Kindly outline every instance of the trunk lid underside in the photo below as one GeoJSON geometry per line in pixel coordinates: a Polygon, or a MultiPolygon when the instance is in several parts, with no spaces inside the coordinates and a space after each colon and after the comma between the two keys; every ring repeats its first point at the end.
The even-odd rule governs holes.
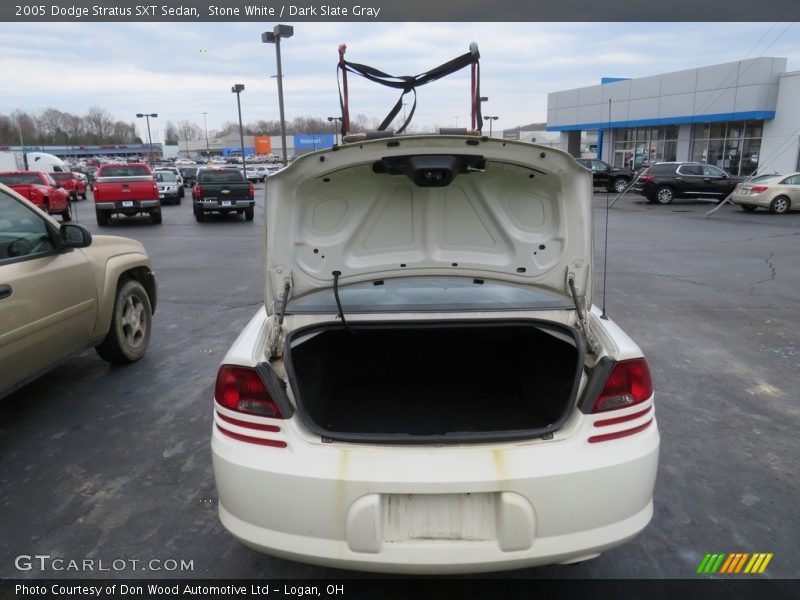
{"type": "Polygon", "coordinates": [[[419,275],[483,277],[547,287],[570,295],[566,279],[571,276],[585,306],[591,306],[592,270],[591,176],[566,153],[552,148],[494,139],[460,136],[416,136],[349,144],[303,156],[267,180],[267,306],[270,313],[278,311],[287,285],[293,298],[315,290],[333,287],[334,272],[339,273],[339,285],[374,279],[419,275]]]}

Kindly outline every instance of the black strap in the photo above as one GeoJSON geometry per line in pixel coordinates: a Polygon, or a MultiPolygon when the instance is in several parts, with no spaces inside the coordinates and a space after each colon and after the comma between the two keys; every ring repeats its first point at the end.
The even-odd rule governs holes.
{"type": "MultiPolygon", "coordinates": [[[[337,83],[339,69],[361,76],[376,83],[389,87],[402,90],[400,97],[397,102],[384,119],[377,130],[384,131],[390,125],[402,108],[405,95],[412,92],[414,97],[410,112],[402,126],[398,129],[398,133],[403,133],[411,121],[416,108],[417,99],[416,88],[420,86],[437,80],[472,64],[478,65],[478,78],[480,53],[476,51],[466,53],[430,70],[414,76],[393,76],[367,65],[345,61],[340,62],[337,66],[337,83]]],[[[341,84],[339,84],[339,93],[340,105],[344,115],[345,107],[342,95],[341,84]]],[[[478,102],[478,130],[483,126],[480,117],[480,107],[478,102]]],[[[345,125],[343,118],[342,123],[342,134],[346,136],[345,125]]]]}

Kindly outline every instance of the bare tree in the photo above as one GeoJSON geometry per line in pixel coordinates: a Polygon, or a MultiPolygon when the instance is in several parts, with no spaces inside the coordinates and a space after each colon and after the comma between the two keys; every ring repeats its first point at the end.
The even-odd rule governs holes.
{"type": "Polygon", "coordinates": [[[109,113],[104,109],[97,107],[91,107],[84,119],[87,130],[89,134],[94,136],[99,141],[103,141],[109,138],[113,130],[113,123],[109,113]]]}
{"type": "Polygon", "coordinates": [[[171,121],[167,121],[166,124],[165,139],[165,143],[169,145],[177,145],[179,141],[178,131],[176,125],[171,121]]]}
{"type": "Polygon", "coordinates": [[[191,140],[199,139],[201,135],[201,128],[197,125],[185,120],[178,123],[177,128],[178,139],[186,143],[186,151],[188,156],[188,141],[191,140]]]}

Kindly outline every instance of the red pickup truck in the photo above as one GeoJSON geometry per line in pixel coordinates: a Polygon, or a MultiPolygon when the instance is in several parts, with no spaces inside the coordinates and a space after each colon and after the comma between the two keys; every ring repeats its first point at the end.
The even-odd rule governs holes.
{"type": "Polygon", "coordinates": [[[112,215],[117,214],[129,217],[145,213],[149,214],[152,222],[158,224],[162,222],[161,206],[158,188],[148,164],[134,163],[125,165],[107,164],[100,167],[93,185],[93,194],[98,225],[103,226],[107,225],[112,215]]]}
{"type": "Polygon", "coordinates": [[[35,171],[9,171],[0,173],[0,182],[8,186],[32,202],[39,208],[50,214],[59,214],[64,222],[71,221],[71,209],[69,193],[57,184],[50,173],[35,171]]]}
{"type": "Polygon", "coordinates": [[[76,174],[72,172],[54,172],[49,174],[56,180],[54,181],[63,186],[67,191],[73,201],[77,201],[79,196],[84,200],[87,198],[86,191],[86,184],[78,178],[76,174]]]}

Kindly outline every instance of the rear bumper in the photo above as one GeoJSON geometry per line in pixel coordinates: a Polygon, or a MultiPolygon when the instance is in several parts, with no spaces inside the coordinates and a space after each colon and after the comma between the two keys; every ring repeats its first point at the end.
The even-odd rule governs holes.
{"type": "Polygon", "coordinates": [[[126,201],[131,202],[131,206],[124,206],[123,201],[107,202],[96,202],[95,207],[100,210],[118,210],[120,211],[141,209],[148,208],[156,208],[160,206],[160,200],[157,199],[153,200],[140,200],[126,201]]]}
{"type": "Polygon", "coordinates": [[[640,434],[594,445],[586,442],[593,424],[577,415],[569,437],[561,440],[446,447],[413,447],[325,444],[305,436],[293,421],[280,421],[281,433],[265,435],[288,441],[285,448],[258,445],[232,438],[219,428],[235,429],[241,436],[253,430],[237,428],[217,416],[212,439],[213,466],[220,500],[219,513],[223,525],[245,545],[263,552],[295,560],[341,568],[398,573],[451,573],[502,570],[587,559],[631,539],[647,525],[653,514],[652,494],[657,470],[659,436],[655,421],[640,434]]]}
{"type": "Polygon", "coordinates": [[[731,202],[738,205],[748,205],[768,208],[773,200],[774,196],[763,194],[745,195],[733,194],[730,198],[731,202]]]}
{"type": "Polygon", "coordinates": [[[250,208],[255,207],[255,201],[249,199],[247,200],[230,200],[198,201],[194,201],[194,206],[200,208],[204,211],[226,211],[250,208]],[[227,201],[230,204],[222,204],[227,201]]]}

